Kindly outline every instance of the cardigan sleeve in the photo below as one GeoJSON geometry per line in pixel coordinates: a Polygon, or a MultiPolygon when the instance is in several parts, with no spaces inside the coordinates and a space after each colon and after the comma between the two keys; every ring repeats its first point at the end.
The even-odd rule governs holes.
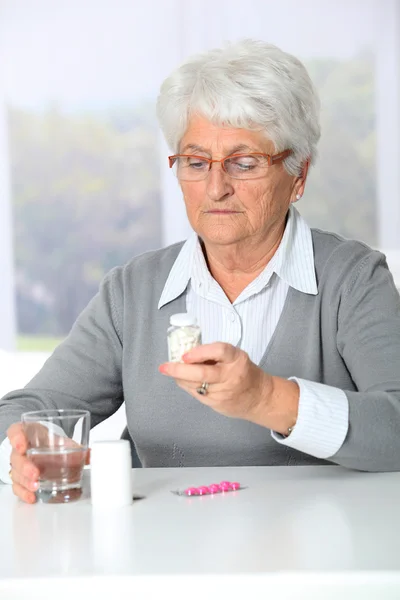
{"type": "Polygon", "coordinates": [[[321,383],[290,376],[289,380],[295,381],[299,388],[299,402],[297,422],[290,435],[284,436],[275,431],[271,431],[272,438],[281,444],[318,458],[327,459],[337,452],[342,445],[348,430],[348,414],[349,410],[347,397],[344,391],[338,388],[321,383]]]}
{"type": "Polygon", "coordinates": [[[13,423],[20,421],[22,412],[46,409],[84,409],[90,411],[92,427],[113,414],[123,402],[122,379],[122,345],[120,321],[123,302],[123,292],[121,288],[115,293],[115,286],[123,287],[119,269],[115,268],[105,277],[98,292],[78,318],[66,340],[59,345],[35,377],[22,389],[11,392],[0,400],[0,441],[5,439],[8,427],[13,423]]]}
{"type": "Polygon", "coordinates": [[[337,318],[338,325],[337,346],[358,391],[345,391],[349,404],[349,424],[347,434],[341,448],[329,459],[340,465],[366,471],[400,471],[400,298],[384,256],[379,252],[371,251],[358,265],[344,289],[340,300],[337,318]]]}

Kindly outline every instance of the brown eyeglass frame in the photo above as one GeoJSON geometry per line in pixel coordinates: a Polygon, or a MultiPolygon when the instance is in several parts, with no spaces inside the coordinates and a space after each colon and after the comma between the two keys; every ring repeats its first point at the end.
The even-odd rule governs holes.
{"type": "Polygon", "coordinates": [[[229,155],[222,159],[210,159],[206,157],[197,155],[187,154],[179,154],[168,156],[169,162],[169,167],[172,168],[176,160],[180,157],[186,157],[197,158],[203,161],[208,162],[209,166],[208,172],[211,170],[212,163],[221,163],[221,167],[225,173],[229,174],[224,167],[224,162],[229,159],[238,157],[247,156],[262,156],[267,158],[268,167],[279,163],[292,154],[292,150],[288,149],[277,154],[273,155],[261,153],[249,153],[235,154],[229,155]]]}

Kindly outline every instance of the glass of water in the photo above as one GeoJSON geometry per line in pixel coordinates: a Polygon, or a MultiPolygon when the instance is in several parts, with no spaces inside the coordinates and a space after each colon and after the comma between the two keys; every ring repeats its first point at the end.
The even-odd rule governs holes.
{"type": "Polygon", "coordinates": [[[88,454],[88,448],[90,425],[90,412],[82,410],[40,410],[22,414],[22,421],[24,430],[28,443],[27,457],[39,469],[39,486],[36,495],[38,501],[49,503],[65,503],[79,499],[82,493],[82,478],[83,470],[88,454]]]}

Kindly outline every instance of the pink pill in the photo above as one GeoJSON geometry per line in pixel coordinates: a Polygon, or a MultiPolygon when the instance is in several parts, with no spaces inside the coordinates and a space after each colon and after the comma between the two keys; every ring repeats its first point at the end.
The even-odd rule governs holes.
{"type": "Polygon", "coordinates": [[[193,487],[185,490],[184,493],[188,496],[194,496],[199,495],[199,491],[198,488],[193,487]]]}
{"type": "Polygon", "coordinates": [[[213,484],[209,486],[209,490],[211,494],[218,493],[222,490],[218,484],[213,484]]]}
{"type": "Polygon", "coordinates": [[[202,486],[198,488],[198,494],[201,495],[206,495],[210,493],[210,491],[209,487],[205,486],[202,486]]]}
{"type": "Polygon", "coordinates": [[[236,482],[232,482],[231,485],[232,490],[236,490],[240,489],[240,483],[236,482]]]}
{"type": "Polygon", "coordinates": [[[230,491],[232,488],[230,482],[224,481],[219,484],[222,491],[230,491]]]}

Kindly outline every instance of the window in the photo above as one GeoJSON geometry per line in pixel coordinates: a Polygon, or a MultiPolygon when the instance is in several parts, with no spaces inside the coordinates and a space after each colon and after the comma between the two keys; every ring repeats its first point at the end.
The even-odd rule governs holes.
{"type": "Polygon", "coordinates": [[[161,80],[188,55],[242,37],[256,37],[274,43],[303,59],[321,94],[323,131],[318,159],[299,209],[312,225],[364,240],[370,245],[390,250],[395,271],[400,242],[400,177],[397,167],[400,157],[400,63],[399,4],[394,0],[350,0],[345,3],[305,0],[246,0],[187,2],[176,0],[143,3],[129,0],[70,2],[4,0],[0,9],[0,70],[4,75],[0,96],[0,260],[5,283],[0,300],[1,313],[0,348],[11,349],[13,342],[13,300],[14,296],[19,349],[48,351],[67,334],[76,317],[96,291],[100,280],[109,269],[141,252],[184,238],[189,230],[177,184],[167,168],[167,152],[155,119],[155,101],[161,80]]]}

